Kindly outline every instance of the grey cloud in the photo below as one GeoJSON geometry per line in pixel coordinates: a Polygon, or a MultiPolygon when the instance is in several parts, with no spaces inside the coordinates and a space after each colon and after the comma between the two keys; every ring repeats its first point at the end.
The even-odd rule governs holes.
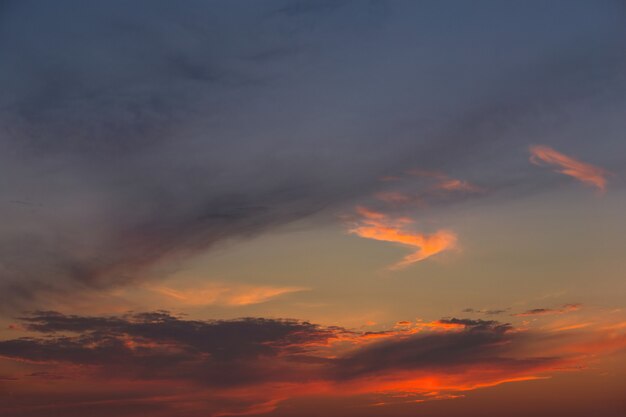
{"type": "MultiPolygon", "coordinates": [[[[241,385],[271,381],[289,381],[294,382],[318,379],[337,382],[402,370],[444,370],[448,372],[460,372],[467,367],[483,365],[495,366],[504,371],[519,371],[557,362],[558,358],[516,358],[512,353],[519,346],[533,338],[516,334],[510,325],[492,321],[450,318],[441,320],[441,324],[457,324],[463,326],[460,331],[437,333],[420,333],[409,336],[390,334],[380,342],[359,346],[335,358],[326,356],[317,350],[337,337],[348,337],[357,342],[361,334],[338,327],[325,327],[301,321],[254,318],[206,321],[181,319],[166,312],[153,312],[104,317],[64,315],[56,312],[39,312],[20,318],[26,330],[44,335],[0,341],[0,355],[6,358],[49,364],[62,363],[96,366],[101,377],[110,378],[130,377],[148,379],[182,379],[209,386],[241,385]]],[[[57,379],[63,377],[61,368],[55,371],[40,371],[32,376],[46,377],[48,372],[57,379]]]]}
{"type": "Polygon", "coordinates": [[[503,314],[510,310],[510,308],[502,309],[481,309],[467,308],[462,311],[462,312],[467,313],[474,313],[488,315],[498,315],[503,314]]]}
{"type": "MultiPolygon", "coordinates": [[[[220,386],[249,384],[253,382],[290,379],[295,371],[285,372],[283,359],[276,357],[280,354],[290,357],[302,354],[308,344],[323,343],[345,331],[338,328],[326,328],[302,321],[253,318],[234,320],[198,321],[181,319],[164,312],[141,313],[116,317],[93,317],[69,316],[53,312],[39,312],[21,319],[28,330],[44,334],[43,338],[29,337],[0,341],[0,356],[42,363],[67,363],[84,366],[95,366],[100,376],[107,378],[180,379],[204,385],[220,386]]],[[[52,372],[57,379],[63,377],[62,369],[52,372]]]]}
{"type": "Polygon", "coordinates": [[[582,304],[578,303],[572,303],[568,304],[565,304],[559,308],[538,308],[532,309],[519,313],[512,314],[512,316],[522,317],[529,316],[537,316],[548,315],[563,314],[571,312],[577,311],[582,308],[582,304]]]}
{"type": "Polygon", "coordinates": [[[339,360],[336,369],[339,378],[354,378],[360,376],[373,375],[391,370],[414,370],[461,369],[467,365],[490,364],[510,369],[529,367],[552,362],[556,358],[538,358],[521,360],[505,357],[510,349],[509,345],[517,337],[510,333],[511,326],[494,321],[463,319],[452,318],[439,320],[445,324],[458,324],[464,326],[465,330],[461,332],[438,334],[418,334],[409,338],[390,339],[360,350],[339,360]]]}
{"type": "MultiPolygon", "coordinates": [[[[249,318],[233,320],[189,320],[161,311],[102,317],[66,315],[47,311],[25,315],[19,319],[30,336],[0,341],[0,355],[4,361],[20,361],[28,372],[0,377],[0,384],[29,384],[35,379],[68,385],[62,393],[45,391],[33,398],[20,395],[8,398],[4,410],[16,416],[28,416],[54,412],[66,415],[80,415],[91,405],[102,415],[118,412],[123,416],[147,413],[157,402],[160,415],[206,416],[240,412],[245,413],[267,404],[274,406],[286,399],[306,394],[309,384],[347,388],[353,382],[358,388],[363,381],[392,379],[400,373],[416,378],[424,374],[457,378],[467,384],[493,383],[504,379],[538,374],[557,369],[565,358],[532,356],[524,351],[531,345],[541,349],[541,343],[553,343],[556,336],[533,332],[518,332],[509,325],[490,320],[442,319],[440,323],[459,325],[453,330],[408,334],[390,332],[378,341],[363,342],[368,334],[296,320],[249,318]],[[76,391],[76,381],[97,387],[97,393],[76,391]],[[485,379],[473,379],[473,369],[485,379]],[[335,351],[331,341],[341,339],[335,351]]],[[[414,389],[432,390],[430,384],[423,388],[413,380],[414,389]]],[[[445,389],[454,393],[454,387],[445,389]]]]}

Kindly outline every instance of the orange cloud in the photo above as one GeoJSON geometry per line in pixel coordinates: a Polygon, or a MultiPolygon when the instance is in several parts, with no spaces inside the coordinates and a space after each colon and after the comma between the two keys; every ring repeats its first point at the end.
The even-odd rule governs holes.
{"type": "Polygon", "coordinates": [[[307,288],[297,287],[282,287],[262,286],[240,285],[227,285],[214,283],[201,288],[183,289],[183,290],[162,286],[158,286],[150,287],[150,290],[164,296],[170,300],[181,304],[194,306],[215,304],[218,305],[239,306],[263,303],[281,295],[307,290],[307,288]]]}
{"type": "Polygon", "coordinates": [[[588,185],[593,186],[603,192],[606,188],[607,178],[608,172],[602,168],[582,162],[558,152],[547,146],[540,145],[530,146],[531,157],[530,158],[531,163],[538,165],[546,164],[556,166],[555,171],[575,178],[588,185]]]}
{"type": "Polygon", "coordinates": [[[382,213],[372,211],[364,207],[357,207],[356,211],[362,216],[355,227],[349,230],[349,232],[365,238],[389,242],[398,243],[417,250],[415,252],[404,257],[403,260],[390,267],[392,269],[398,269],[403,268],[413,263],[421,261],[441,252],[452,248],[456,245],[457,237],[453,232],[445,230],[439,230],[431,234],[425,234],[405,230],[405,227],[413,221],[407,218],[400,218],[392,219],[382,213]]]}

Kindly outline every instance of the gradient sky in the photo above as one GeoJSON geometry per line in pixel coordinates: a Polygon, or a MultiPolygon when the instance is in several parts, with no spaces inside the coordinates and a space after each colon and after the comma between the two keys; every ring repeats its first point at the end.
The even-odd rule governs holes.
{"type": "Polygon", "coordinates": [[[626,3],[620,0],[504,1],[318,1],[0,0],[0,415],[10,417],[140,417],[300,416],[551,417],[626,416],[626,180],[626,3]]]}

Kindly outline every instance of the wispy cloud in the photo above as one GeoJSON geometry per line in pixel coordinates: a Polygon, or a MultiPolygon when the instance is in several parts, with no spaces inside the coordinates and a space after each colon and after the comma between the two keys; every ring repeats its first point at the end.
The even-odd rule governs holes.
{"type": "Polygon", "coordinates": [[[505,313],[510,310],[510,308],[502,309],[481,309],[467,308],[463,310],[462,311],[462,312],[467,313],[472,313],[488,315],[497,315],[505,313]]]}
{"type": "Polygon", "coordinates": [[[400,269],[412,264],[426,259],[441,252],[452,248],[456,245],[457,237],[453,232],[442,229],[430,234],[428,234],[407,230],[408,226],[414,221],[406,217],[392,218],[382,213],[373,211],[359,205],[356,210],[360,217],[353,228],[349,232],[361,237],[376,240],[402,244],[415,250],[414,252],[406,256],[399,262],[391,266],[390,269],[400,269]]]}
{"type": "Polygon", "coordinates": [[[566,304],[559,308],[539,308],[528,310],[522,313],[512,314],[514,316],[519,317],[534,316],[549,315],[562,314],[577,311],[581,309],[581,304],[576,303],[574,304],[566,304]]]}
{"type": "Polygon", "coordinates": [[[483,192],[484,189],[468,181],[452,177],[440,171],[431,171],[419,169],[412,169],[405,172],[410,176],[425,178],[430,178],[436,182],[431,187],[432,190],[465,192],[468,193],[476,193],[483,192]]]}
{"type": "Polygon", "coordinates": [[[193,306],[208,305],[217,305],[240,306],[263,303],[282,295],[308,290],[307,288],[301,287],[284,287],[222,284],[215,283],[199,288],[193,288],[177,289],[165,286],[149,286],[150,290],[159,294],[171,301],[185,305],[193,306]]]}
{"type": "Polygon", "coordinates": [[[453,199],[466,198],[471,195],[485,193],[485,189],[469,181],[456,178],[439,171],[432,171],[413,168],[396,175],[379,178],[384,182],[393,181],[393,185],[374,194],[375,199],[394,206],[411,206],[422,208],[429,206],[433,202],[449,201],[453,199]]]}
{"type": "Polygon", "coordinates": [[[439,181],[435,186],[436,190],[437,189],[448,191],[479,192],[483,190],[481,188],[469,182],[453,178],[447,178],[439,181]]]}
{"type": "Polygon", "coordinates": [[[548,146],[540,145],[535,145],[530,147],[530,162],[540,166],[545,164],[555,166],[555,171],[572,177],[603,192],[606,190],[607,178],[608,173],[605,169],[583,162],[561,153],[548,146]]]}

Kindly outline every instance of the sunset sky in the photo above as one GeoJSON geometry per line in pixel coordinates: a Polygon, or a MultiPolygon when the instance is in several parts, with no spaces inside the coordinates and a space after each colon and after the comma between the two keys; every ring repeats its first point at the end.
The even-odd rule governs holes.
{"type": "Polygon", "coordinates": [[[302,417],[625,417],[626,408],[626,3],[621,0],[487,1],[401,0],[144,0],[0,0],[0,417],[211,417],[234,416],[302,417]]]}

